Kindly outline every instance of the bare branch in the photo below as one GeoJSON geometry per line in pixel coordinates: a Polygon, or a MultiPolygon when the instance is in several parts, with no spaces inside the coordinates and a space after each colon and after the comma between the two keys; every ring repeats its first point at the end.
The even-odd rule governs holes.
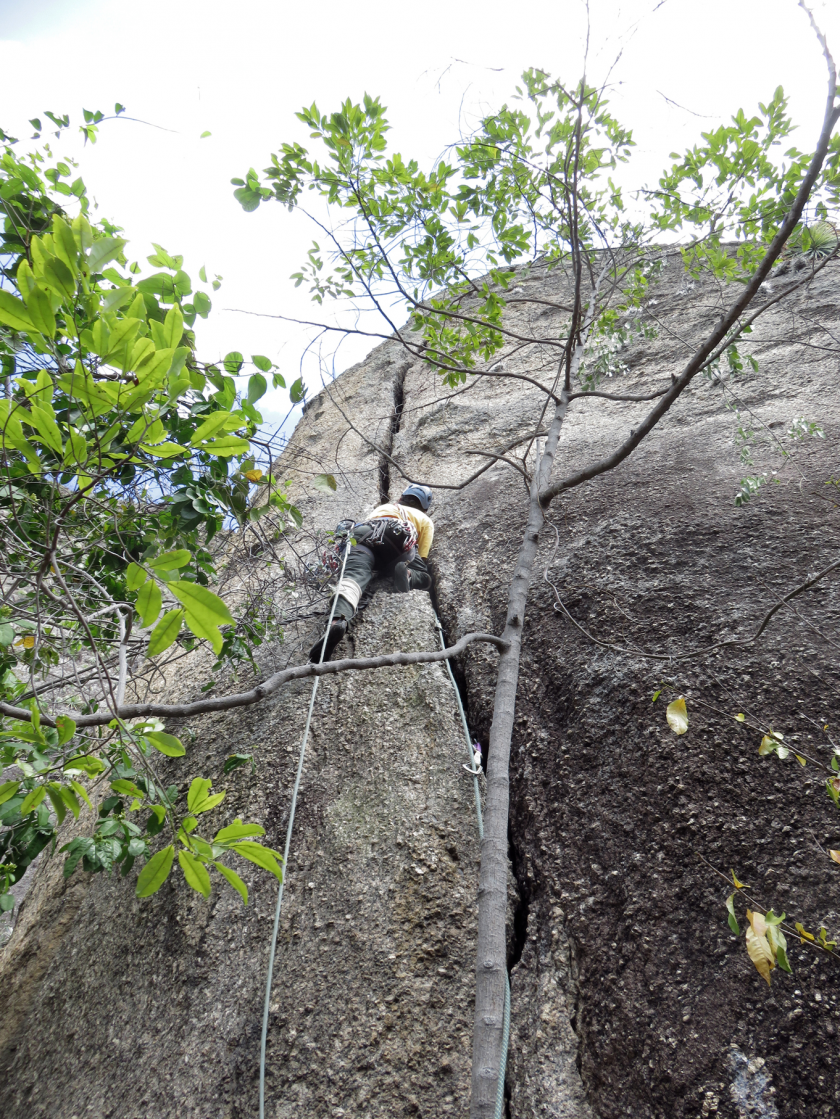
{"type": "MultiPolygon", "coordinates": [[[[476,632],[465,635],[451,647],[433,651],[399,652],[366,658],[350,658],[318,664],[306,664],[282,670],[247,692],[181,704],[162,704],[148,703],[121,705],[115,715],[123,720],[147,717],[184,718],[215,711],[224,711],[257,703],[273,694],[289,681],[335,674],[350,670],[363,670],[439,662],[458,655],[474,642],[490,643],[503,652],[509,644],[501,638],[490,634],[476,632]]],[[[75,720],[77,727],[101,726],[109,723],[114,717],[114,712],[79,715],[75,720]]],[[[31,722],[32,712],[26,709],[0,702],[0,714],[26,722],[31,722]]],[[[55,727],[55,718],[41,714],[41,724],[55,727]]]]}

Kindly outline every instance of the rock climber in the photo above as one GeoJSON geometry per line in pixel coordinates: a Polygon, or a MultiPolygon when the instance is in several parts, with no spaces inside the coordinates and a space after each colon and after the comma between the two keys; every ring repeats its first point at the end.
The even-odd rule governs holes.
{"type": "Polygon", "coordinates": [[[309,660],[316,664],[319,660],[324,645],[323,661],[328,661],[337,645],[346,634],[348,623],[354,616],[360,599],[375,573],[391,574],[395,588],[400,592],[429,589],[433,583],[425,562],[429,554],[434,534],[434,524],[428,513],[433,497],[430,487],[412,484],[407,487],[396,502],[379,505],[366,520],[353,526],[349,533],[356,542],[350,546],[342,580],[338,584],[333,621],[328,630],[309,651],[309,660]]]}

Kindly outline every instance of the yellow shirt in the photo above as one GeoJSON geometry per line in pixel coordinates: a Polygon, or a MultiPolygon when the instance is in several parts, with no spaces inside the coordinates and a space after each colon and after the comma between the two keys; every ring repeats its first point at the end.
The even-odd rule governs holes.
{"type": "Polygon", "coordinates": [[[430,517],[422,511],[406,506],[389,503],[378,506],[368,519],[390,518],[398,520],[402,518],[408,519],[417,530],[417,550],[420,557],[425,559],[428,555],[433,541],[434,531],[434,524],[430,517]]]}

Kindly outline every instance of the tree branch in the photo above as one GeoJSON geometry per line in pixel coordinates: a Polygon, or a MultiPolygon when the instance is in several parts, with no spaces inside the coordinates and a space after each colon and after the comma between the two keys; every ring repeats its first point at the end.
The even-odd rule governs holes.
{"type": "MultiPolygon", "coordinates": [[[[350,670],[362,670],[438,662],[458,655],[474,642],[490,643],[503,651],[509,646],[506,641],[494,635],[474,631],[465,635],[451,647],[433,651],[400,652],[365,658],[350,658],[318,664],[306,664],[282,670],[248,691],[217,698],[208,698],[184,704],[167,704],[145,703],[121,705],[116,712],[118,718],[125,720],[145,717],[184,718],[215,711],[225,711],[258,703],[277,691],[289,681],[335,674],[350,670]]],[[[106,725],[115,717],[113,712],[79,715],[75,720],[77,728],[106,725]]],[[[30,710],[0,702],[0,715],[31,723],[32,714],[30,710]]],[[[41,714],[41,724],[55,728],[55,718],[41,714]]]]}

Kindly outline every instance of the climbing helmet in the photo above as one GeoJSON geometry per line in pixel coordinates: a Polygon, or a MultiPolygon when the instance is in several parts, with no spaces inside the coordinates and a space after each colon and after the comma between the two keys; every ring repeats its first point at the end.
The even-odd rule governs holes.
{"type": "Polygon", "coordinates": [[[432,502],[433,498],[432,490],[426,486],[411,484],[402,492],[401,497],[413,496],[418,499],[424,512],[427,512],[432,502]]]}

